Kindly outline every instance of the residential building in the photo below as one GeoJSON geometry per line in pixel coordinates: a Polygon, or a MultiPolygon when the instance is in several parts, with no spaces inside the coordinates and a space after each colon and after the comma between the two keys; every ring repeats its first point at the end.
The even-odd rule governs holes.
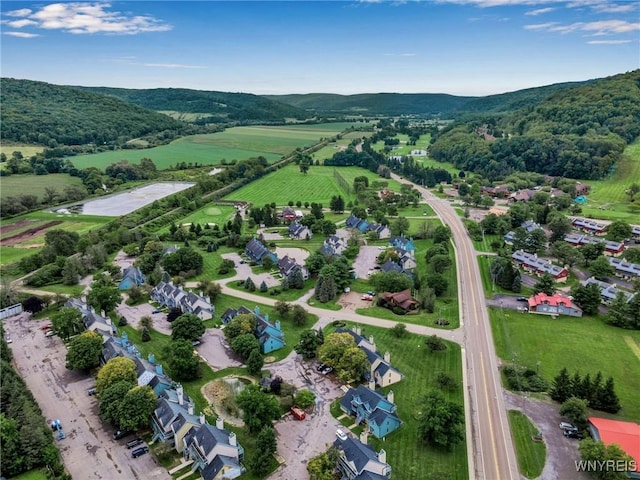
{"type": "Polygon", "coordinates": [[[345,222],[345,227],[352,229],[356,229],[363,233],[367,231],[369,224],[365,219],[361,219],[353,214],[351,214],[345,222]]]}
{"type": "Polygon", "coordinates": [[[616,444],[627,454],[634,460],[625,466],[630,468],[626,473],[629,478],[640,479],[640,424],[632,422],[627,422],[616,420],[593,417],[588,417],[588,428],[594,440],[601,441],[606,445],[616,444]]]}
{"type": "Polygon", "coordinates": [[[402,273],[404,272],[402,267],[398,263],[394,261],[390,258],[389,258],[380,266],[380,270],[383,272],[389,272],[393,271],[397,272],[402,273]]]}
{"type": "Polygon", "coordinates": [[[277,215],[287,221],[292,221],[296,219],[296,211],[291,207],[286,207],[277,215]]]}
{"type": "Polygon", "coordinates": [[[388,308],[399,308],[406,312],[414,311],[418,309],[418,301],[412,298],[411,292],[410,288],[403,291],[391,293],[392,292],[383,292],[380,297],[384,305],[388,308]]]}
{"type": "Polygon", "coordinates": [[[399,428],[403,424],[396,414],[396,407],[393,401],[393,391],[388,392],[387,397],[380,394],[374,390],[375,386],[372,381],[369,386],[360,385],[356,388],[350,388],[340,402],[340,407],[343,412],[351,416],[355,417],[355,424],[359,425],[363,422],[367,427],[367,431],[377,438],[383,438],[399,428]]]}
{"type": "Polygon", "coordinates": [[[331,257],[334,256],[340,256],[344,251],[347,247],[347,243],[345,239],[342,238],[335,235],[333,235],[326,238],[320,250],[323,254],[331,257]]]}
{"type": "Polygon", "coordinates": [[[560,294],[555,294],[550,296],[541,292],[529,298],[528,301],[529,312],[551,315],[565,315],[577,317],[582,317],[582,310],[572,302],[570,298],[560,294]]]}
{"type": "Polygon", "coordinates": [[[194,404],[184,392],[183,387],[178,383],[174,389],[164,391],[158,398],[157,406],[152,415],[151,424],[154,434],[151,442],[159,441],[166,443],[177,448],[181,446],[181,440],[186,434],[191,427],[200,425],[199,417],[194,415],[194,404]],[[176,440],[176,433],[180,434],[176,440]]]}
{"type": "Polygon", "coordinates": [[[286,255],[278,261],[278,269],[280,274],[283,279],[286,278],[291,282],[298,271],[299,271],[304,281],[309,278],[309,273],[304,265],[299,265],[294,258],[293,258],[286,255]]]}
{"type": "Polygon", "coordinates": [[[212,318],[215,311],[215,307],[211,302],[209,297],[196,294],[190,291],[185,291],[180,285],[175,286],[172,281],[166,282],[161,281],[151,292],[150,297],[164,306],[171,308],[180,308],[183,313],[188,313],[193,314],[204,320],[212,318]]]}
{"type": "Polygon", "coordinates": [[[73,308],[79,311],[82,316],[82,321],[85,329],[91,331],[96,331],[101,334],[107,336],[115,334],[115,330],[109,317],[103,312],[100,314],[96,313],[95,309],[87,303],[85,297],[81,298],[69,298],[65,303],[65,307],[73,308]]]}
{"type": "Polygon", "coordinates": [[[367,232],[376,232],[377,238],[382,239],[390,238],[391,232],[388,226],[383,224],[370,223],[367,228],[367,232]]]}
{"type": "Polygon", "coordinates": [[[640,264],[637,264],[629,262],[624,259],[609,257],[608,259],[609,263],[615,270],[615,274],[620,277],[626,280],[631,280],[635,278],[640,278],[640,264]]]}
{"type": "Polygon", "coordinates": [[[590,192],[590,185],[579,182],[576,182],[575,187],[575,192],[576,196],[581,196],[581,195],[585,196],[589,194],[590,192]]]}
{"type": "MultiPolygon", "coordinates": [[[[531,233],[537,230],[542,230],[541,225],[532,220],[528,220],[521,223],[521,227],[525,230],[526,233],[531,233]]],[[[509,245],[512,245],[515,237],[515,231],[510,231],[504,235],[504,242],[509,245]]]]}
{"type": "Polygon", "coordinates": [[[271,251],[266,247],[257,239],[253,238],[247,244],[245,248],[245,252],[248,258],[252,261],[258,264],[262,264],[265,258],[269,257],[275,264],[278,260],[277,255],[271,251]]]}
{"type": "Polygon", "coordinates": [[[146,278],[139,268],[133,265],[123,269],[123,273],[122,280],[120,281],[118,286],[119,290],[128,290],[134,287],[134,286],[138,287],[142,285],[146,282],[146,278]]]}
{"type": "Polygon", "coordinates": [[[640,242],[640,226],[634,225],[632,225],[632,236],[633,240],[637,243],[640,242]]]}
{"type": "Polygon", "coordinates": [[[206,423],[191,428],[183,440],[184,446],[183,453],[185,457],[194,461],[192,471],[198,470],[204,480],[235,479],[244,473],[245,469],[242,464],[244,457],[244,449],[237,441],[236,434],[225,429],[221,418],[217,418],[216,427],[206,423]]]}
{"type": "Polygon", "coordinates": [[[569,272],[566,268],[555,265],[550,261],[546,259],[540,258],[535,254],[531,254],[522,250],[518,250],[512,254],[512,260],[526,271],[539,276],[548,273],[554,278],[556,282],[566,282],[569,272]]]}
{"type": "Polygon", "coordinates": [[[284,347],[285,344],[284,335],[281,329],[280,320],[272,324],[269,320],[269,316],[261,314],[258,306],[252,311],[243,306],[236,310],[231,308],[225,311],[221,317],[223,323],[226,324],[228,323],[239,314],[253,314],[256,318],[256,327],[254,334],[260,343],[262,353],[266,354],[284,347]]]}
{"type": "Polygon", "coordinates": [[[391,468],[386,461],[386,452],[382,449],[377,454],[372,447],[358,439],[349,437],[346,440],[336,439],[333,445],[339,453],[339,457],[337,463],[337,468],[341,475],[341,480],[386,480],[390,478],[391,468]]]}
{"type": "Polygon", "coordinates": [[[312,238],[313,232],[309,228],[294,220],[290,224],[288,228],[289,234],[289,238],[299,240],[304,240],[312,238]]]}
{"type": "Polygon", "coordinates": [[[616,285],[605,282],[598,280],[594,277],[590,277],[586,280],[581,282],[582,286],[587,286],[591,284],[595,284],[599,287],[601,296],[602,303],[606,304],[610,304],[617,297],[618,293],[622,293],[626,298],[628,303],[634,298],[635,294],[621,289],[616,286],[616,285]]]}
{"type": "Polygon", "coordinates": [[[533,189],[522,189],[524,190],[519,190],[510,194],[508,198],[508,203],[525,202],[529,202],[531,199],[538,191],[533,189]]]}
{"type": "Polygon", "coordinates": [[[572,225],[574,229],[580,230],[586,233],[598,236],[606,235],[606,224],[587,219],[581,218],[572,218],[572,225]]]}
{"type": "Polygon", "coordinates": [[[604,243],[604,255],[616,257],[620,256],[625,251],[625,247],[624,243],[620,242],[607,240],[603,238],[584,234],[572,233],[564,236],[564,241],[576,247],[580,247],[584,245],[596,243],[604,243]]]}
{"type": "Polygon", "coordinates": [[[405,237],[403,234],[399,236],[395,236],[390,238],[389,245],[396,248],[400,248],[406,251],[411,252],[415,252],[416,248],[413,242],[413,239],[409,237],[405,237]]]}
{"type": "Polygon", "coordinates": [[[504,198],[508,196],[510,192],[509,186],[503,184],[502,185],[492,186],[481,186],[481,193],[485,194],[491,197],[495,197],[504,198]]]}

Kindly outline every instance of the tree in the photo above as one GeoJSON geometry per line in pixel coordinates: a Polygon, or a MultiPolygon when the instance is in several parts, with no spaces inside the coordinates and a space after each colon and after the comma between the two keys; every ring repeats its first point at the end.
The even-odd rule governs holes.
{"type": "Polygon", "coordinates": [[[242,359],[246,361],[254,351],[260,351],[260,344],[257,338],[251,333],[245,333],[234,338],[230,343],[232,350],[242,357],[242,359]]]}
{"type": "Polygon", "coordinates": [[[391,223],[390,228],[392,235],[399,236],[409,231],[410,226],[409,221],[406,217],[400,216],[391,223]]]}
{"type": "Polygon", "coordinates": [[[413,287],[413,281],[409,275],[406,275],[400,272],[392,271],[387,272],[379,272],[374,274],[369,277],[369,282],[370,284],[376,292],[398,292],[413,287]]]}
{"type": "Polygon", "coordinates": [[[171,326],[172,332],[172,340],[183,339],[193,341],[200,339],[205,332],[205,327],[201,319],[197,315],[191,314],[183,314],[174,321],[171,326]]]}
{"type": "Polygon", "coordinates": [[[252,350],[247,360],[247,371],[252,375],[259,375],[264,365],[264,357],[259,348],[252,350]]]}
{"type": "Polygon", "coordinates": [[[571,232],[572,228],[572,221],[563,214],[557,211],[552,211],[547,218],[547,225],[552,234],[550,238],[550,242],[563,241],[566,235],[571,232]]]}
{"type": "Polygon", "coordinates": [[[126,357],[116,357],[111,359],[102,367],[98,373],[96,381],[96,392],[99,398],[106,389],[118,382],[127,382],[130,386],[130,388],[137,384],[137,380],[136,367],[134,361],[126,357]]]}
{"type": "Polygon", "coordinates": [[[590,262],[589,269],[590,274],[600,280],[604,280],[608,277],[613,275],[615,270],[613,266],[611,266],[609,262],[605,256],[602,255],[590,262]]]}
{"type": "Polygon", "coordinates": [[[449,255],[445,255],[439,254],[441,255],[435,255],[431,257],[428,261],[429,266],[432,271],[436,273],[443,273],[450,268],[452,263],[449,255]]]}
{"type": "Polygon", "coordinates": [[[249,333],[253,334],[256,327],[257,320],[253,312],[248,314],[240,314],[235,316],[224,329],[225,336],[229,342],[230,341],[240,335],[249,333]]]}
{"type": "Polygon", "coordinates": [[[571,267],[581,262],[583,258],[581,251],[563,240],[558,240],[551,245],[550,250],[550,254],[558,259],[561,264],[571,267]]]}
{"type": "MultiPolygon", "coordinates": [[[[588,438],[581,441],[579,445],[579,451],[582,460],[586,462],[596,462],[596,465],[624,465],[628,467],[633,464],[633,458],[627,454],[616,444],[605,445],[602,441],[598,441],[588,438]]],[[[602,467],[591,472],[594,477],[599,480],[623,480],[628,478],[627,473],[624,471],[611,468],[604,468],[602,467]]]]}
{"type": "Polygon", "coordinates": [[[167,315],[167,320],[168,322],[172,322],[178,318],[183,315],[181,308],[177,307],[172,307],[169,311],[167,315]]]}
{"type": "Polygon", "coordinates": [[[72,340],[69,345],[66,356],[66,368],[71,369],[87,370],[99,366],[100,362],[100,356],[102,352],[103,338],[99,333],[91,331],[86,331],[72,340]]]}
{"type": "Polygon", "coordinates": [[[585,261],[586,266],[589,266],[589,263],[594,260],[603,255],[605,247],[605,244],[602,242],[597,242],[584,245],[580,248],[582,254],[585,261]]]}
{"type": "Polygon", "coordinates": [[[256,289],[256,288],[255,284],[251,278],[252,277],[248,277],[245,281],[244,284],[244,288],[250,292],[254,292],[256,289]]]}
{"type": "Polygon", "coordinates": [[[251,384],[244,388],[236,398],[237,405],[243,411],[243,419],[249,431],[253,433],[259,432],[265,426],[271,427],[273,421],[279,418],[280,414],[280,407],[276,398],[261,391],[260,387],[255,384],[251,384]]]}
{"type": "Polygon", "coordinates": [[[292,305],[286,302],[279,300],[277,300],[274,306],[275,309],[278,314],[282,317],[287,317],[292,307],[292,305]]]}
{"type": "MultiPolygon", "coordinates": [[[[620,290],[613,301],[609,306],[606,318],[606,322],[612,325],[623,328],[627,328],[630,309],[627,297],[620,290]]],[[[640,294],[635,294],[637,298],[640,294]]]]}
{"type": "Polygon", "coordinates": [[[554,379],[549,393],[552,399],[556,401],[561,403],[565,401],[572,396],[573,389],[571,379],[569,375],[566,367],[564,367],[554,379]]]}
{"type": "Polygon", "coordinates": [[[405,336],[407,332],[406,328],[406,324],[402,323],[397,323],[393,326],[391,330],[395,337],[397,338],[401,338],[405,336]]]}
{"type": "Polygon", "coordinates": [[[301,161],[299,165],[300,172],[304,174],[305,175],[308,173],[310,166],[309,160],[305,159],[301,161]]]}
{"type": "Polygon", "coordinates": [[[117,381],[106,388],[99,396],[99,413],[103,420],[114,425],[119,426],[122,402],[128,391],[134,386],[128,381],[117,381]]]}
{"type": "Polygon", "coordinates": [[[441,338],[434,334],[425,338],[425,345],[430,352],[441,351],[446,350],[447,346],[441,338]]]}
{"type": "Polygon", "coordinates": [[[315,403],[316,395],[311,391],[307,389],[301,389],[297,391],[294,400],[295,404],[302,408],[307,408],[313,406],[315,403]]]}
{"type": "Polygon", "coordinates": [[[542,292],[550,296],[554,294],[556,290],[556,285],[554,277],[548,273],[544,273],[539,279],[537,283],[533,287],[535,294],[542,292]]]}
{"type": "Polygon", "coordinates": [[[311,359],[316,357],[318,347],[323,343],[316,330],[310,329],[301,331],[299,342],[295,345],[294,350],[298,353],[302,355],[305,360],[311,359]]]}
{"type": "Polygon", "coordinates": [[[601,410],[610,413],[617,413],[621,408],[617,394],[615,393],[614,382],[613,377],[609,377],[606,382],[602,389],[602,392],[599,401],[601,410]]]}
{"type": "Polygon", "coordinates": [[[302,326],[306,324],[308,317],[308,313],[301,305],[295,304],[292,308],[292,321],[295,326],[302,326]]]}
{"type": "Polygon", "coordinates": [[[335,368],[338,364],[342,356],[347,349],[356,346],[354,339],[349,333],[332,333],[327,336],[323,345],[318,349],[318,355],[321,362],[326,364],[335,368]]]}
{"type": "Polygon", "coordinates": [[[147,342],[151,340],[151,336],[150,331],[148,327],[143,327],[141,333],[141,341],[143,342],[147,342]]]}
{"type": "Polygon", "coordinates": [[[616,220],[607,226],[606,231],[606,239],[620,242],[631,238],[633,233],[632,228],[630,224],[622,220],[616,220]]]}
{"type": "Polygon", "coordinates": [[[343,382],[351,382],[360,380],[370,369],[370,364],[364,351],[356,346],[348,348],[344,351],[336,368],[336,374],[343,382]]]}
{"type": "Polygon", "coordinates": [[[256,452],[249,462],[249,466],[252,472],[261,477],[270,470],[272,457],[277,449],[277,443],[273,427],[270,425],[265,425],[260,431],[256,440],[256,452]]]}
{"type": "Polygon", "coordinates": [[[34,314],[38,313],[43,310],[44,306],[42,299],[36,296],[31,296],[22,301],[22,306],[24,311],[34,314]]]}
{"type": "MultiPolygon", "coordinates": [[[[204,296],[208,296],[211,303],[214,303],[220,294],[222,290],[221,285],[213,281],[201,280],[198,285],[198,290],[202,292],[204,296]]],[[[235,265],[233,262],[231,267],[232,269],[235,265]]]]}
{"type": "Polygon", "coordinates": [[[446,400],[443,394],[437,391],[433,390],[424,397],[420,403],[420,414],[418,418],[418,433],[423,442],[449,449],[454,445],[464,440],[464,411],[461,405],[446,400]]]}
{"type": "Polygon", "coordinates": [[[426,280],[428,287],[432,288],[436,296],[440,296],[447,292],[448,286],[448,282],[447,278],[443,275],[439,273],[431,273],[427,275],[426,280]]]}
{"type": "Polygon", "coordinates": [[[444,372],[440,372],[436,377],[436,385],[443,390],[452,391],[450,390],[455,390],[458,386],[457,382],[454,377],[449,374],[444,372]]]}
{"type": "Polygon", "coordinates": [[[571,294],[574,298],[575,303],[582,309],[585,314],[590,315],[596,314],[601,303],[601,297],[599,285],[592,283],[584,287],[582,284],[576,284],[571,290],[571,294]]]}
{"type": "Polygon", "coordinates": [[[563,402],[559,411],[560,415],[566,416],[569,420],[572,423],[581,430],[587,428],[587,410],[588,406],[586,400],[572,396],[563,402]]]}
{"type": "Polygon", "coordinates": [[[125,395],[120,406],[120,412],[118,424],[121,430],[136,430],[140,428],[148,426],[150,418],[157,406],[157,398],[154,392],[150,386],[146,385],[142,386],[136,386],[129,390],[125,395]]]}
{"type": "Polygon", "coordinates": [[[193,349],[192,343],[189,340],[179,339],[177,340],[172,340],[166,348],[166,356],[168,366],[176,380],[182,380],[187,381],[199,378],[200,374],[200,362],[199,358],[193,349]]]}
{"type": "Polygon", "coordinates": [[[434,229],[433,238],[434,243],[449,243],[451,236],[451,231],[448,226],[439,225],[434,229]]]}
{"type": "Polygon", "coordinates": [[[330,208],[332,212],[340,213],[344,212],[345,207],[345,203],[343,198],[340,196],[333,196],[330,202],[330,208]]]}
{"type": "Polygon", "coordinates": [[[185,247],[179,249],[174,253],[163,256],[160,262],[170,275],[177,275],[183,272],[195,272],[195,274],[201,273],[204,261],[202,256],[196,251],[189,247],[185,247]]]}
{"type": "Polygon", "coordinates": [[[78,333],[84,329],[84,326],[82,322],[82,314],[74,308],[70,307],[62,307],[59,311],[51,315],[52,329],[62,338],[66,340],[73,334],[78,333]]]}
{"type": "Polygon", "coordinates": [[[307,470],[310,480],[335,480],[334,470],[338,459],[338,453],[336,449],[332,447],[327,451],[309,460],[307,466],[307,470]]]}
{"type": "Polygon", "coordinates": [[[87,295],[87,303],[92,306],[98,311],[111,312],[122,300],[122,294],[116,285],[94,285],[93,283],[91,289],[87,295]]]}
{"type": "Polygon", "coordinates": [[[311,275],[317,275],[320,271],[327,263],[325,256],[321,253],[317,252],[310,255],[305,261],[305,266],[311,275]]]}

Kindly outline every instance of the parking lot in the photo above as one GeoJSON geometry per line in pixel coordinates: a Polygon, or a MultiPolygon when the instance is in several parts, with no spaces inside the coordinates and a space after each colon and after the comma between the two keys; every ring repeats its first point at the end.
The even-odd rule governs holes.
{"type": "Polygon", "coordinates": [[[133,459],[125,444],[132,436],[115,442],[112,438],[113,429],[99,420],[97,398],[86,393],[95,382],[90,375],[65,369],[66,347],[57,336],[46,337],[40,327],[48,321],[32,321],[29,314],[24,313],[4,320],[4,324],[7,334],[14,341],[11,345],[16,366],[38,403],[48,423],[57,418],[66,437],[58,442],[64,463],[74,479],[139,479],[162,480],[171,478],[163,467],[157,464],[153,456],[149,454],[133,459]]]}
{"type": "Polygon", "coordinates": [[[368,278],[368,276],[373,270],[376,265],[376,260],[382,251],[381,247],[373,246],[362,246],[353,264],[353,268],[357,278],[368,278]]]}

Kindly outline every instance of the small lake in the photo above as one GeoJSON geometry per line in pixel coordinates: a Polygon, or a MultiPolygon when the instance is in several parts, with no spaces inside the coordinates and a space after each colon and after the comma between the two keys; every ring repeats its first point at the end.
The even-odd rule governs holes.
{"type": "Polygon", "coordinates": [[[89,215],[108,216],[121,216],[132,212],[157,200],[186,189],[196,184],[192,182],[162,182],[148,185],[125,192],[107,196],[85,202],[82,206],[81,214],[89,215]]]}

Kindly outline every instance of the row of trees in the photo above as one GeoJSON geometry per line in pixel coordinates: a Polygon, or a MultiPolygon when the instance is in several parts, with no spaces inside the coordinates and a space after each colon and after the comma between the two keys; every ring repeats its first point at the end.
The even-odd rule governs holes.
{"type": "Polygon", "coordinates": [[[590,408],[603,411],[610,413],[617,413],[621,408],[617,394],[615,392],[615,387],[613,377],[609,377],[605,381],[600,371],[592,379],[589,373],[583,376],[577,371],[571,376],[567,369],[563,368],[553,380],[549,393],[552,399],[561,403],[573,397],[585,400],[590,408]]]}

